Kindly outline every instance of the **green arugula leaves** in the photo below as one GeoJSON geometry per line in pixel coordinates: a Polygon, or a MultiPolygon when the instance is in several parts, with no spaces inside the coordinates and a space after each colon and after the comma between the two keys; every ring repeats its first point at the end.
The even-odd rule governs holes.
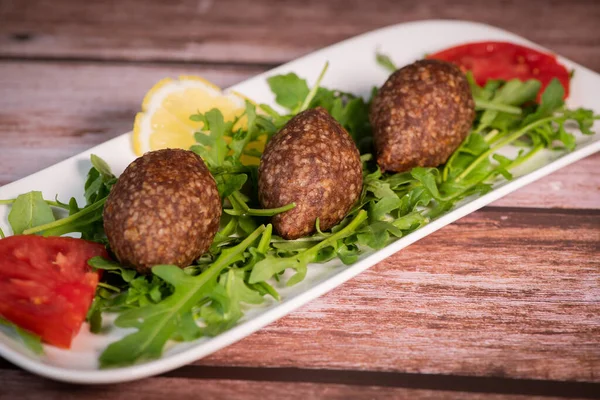
{"type": "Polygon", "coordinates": [[[308,86],[306,80],[300,78],[294,73],[289,73],[285,75],[279,75],[273,76],[267,79],[267,82],[271,90],[275,95],[275,101],[280,105],[290,110],[293,114],[297,114],[300,110],[300,108],[310,91],[308,86]]]}
{"type": "Polygon", "coordinates": [[[87,205],[81,210],[77,204],[76,199],[71,198],[68,204],[44,199],[41,192],[34,191],[23,194],[14,199],[0,201],[0,204],[12,204],[8,219],[14,234],[41,234],[45,236],[58,236],[70,233],[80,233],[84,239],[100,241],[104,241],[104,233],[101,220],[104,201],[117,179],[111,172],[107,163],[95,155],[91,155],[92,167],[89,172],[84,188],[87,205]],[[68,216],[57,219],[52,208],[68,211],[68,216]]]}
{"type": "Polygon", "coordinates": [[[398,69],[394,63],[389,56],[385,54],[378,51],[376,53],[376,62],[385,69],[389,72],[392,73],[396,71],[398,69]]]}
{"type": "Polygon", "coordinates": [[[18,196],[12,206],[8,219],[14,234],[21,234],[28,229],[56,221],[51,208],[42,197],[42,193],[38,191],[33,191],[18,196]]]}
{"type": "Polygon", "coordinates": [[[207,164],[210,168],[214,168],[223,166],[229,149],[229,147],[225,141],[225,136],[232,137],[232,131],[233,121],[225,122],[222,113],[217,109],[212,109],[204,114],[195,114],[190,117],[191,121],[203,122],[203,131],[195,133],[195,139],[201,145],[196,145],[192,147],[192,151],[196,152],[207,164]]]}
{"type": "MultiPolygon", "coordinates": [[[[204,301],[216,296],[215,287],[220,286],[231,292],[232,285],[239,286],[239,282],[236,283],[236,272],[231,278],[227,272],[223,286],[219,278],[224,269],[235,263],[245,259],[246,251],[265,230],[265,226],[260,226],[236,246],[222,250],[220,255],[202,272],[196,276],[189,275],[179,267],[170,265],[160,265],[152,268],[152,273],[173,287],[173,293],[158,303],[145,305],[138,308],[130,309],[120,313],[115,322],[116,326],[124,328],[135,328],[137,331],[108,346],[100,357],[100,364],[103,368],[130,364],[140,360],[159,358],[167,341],[171,339],[192,340],[203,335],[203,330],[195,321],[193,313],[195,308],[204,301]]],[[[252,297],[245,293],[236,293],[234,298],[229,297],[227,301],[256,301],[257,297],[252,297]]],[[[239,312],[234,315],[223,319],[236,321],[241,316],[239,312]]],[[[205,321],[209,326],[215,319],[214,314],[205,321]]]]}
{"type": "MultiPolygon", "coordinates": [[[[89,172],[85,185],[85,197],[88,204],[83,208],[79,208],[75,199],[72,197],[68,204],[45,201],[53,206],[62,208],[69,211],[69,215],[63,218],[56,220],[47,220],[43,223],[37,223],[22,231],[23,234],[42,234],[45,236],[58,236],[71,233],[80,233],[83,239],[104,242],[105,238],[102,221],[103,206],[112,187],[117,180],[106,163],[97,156],[93,155],[91,156],[92,167],[89,172]]],[[[38,213],[43,216],[43,209],[37,209],[38,213]]]]}
{"type": "Polygon", "coordinates": [[[40,355],[44,353],[42,343],[40,337],[30,332],[19,327],[13,323],[5,319],[0,316],[0,330],[1,330],[10,336],[16,338],[27,348],[35,354],[40,355]]]}
{"type": "MultiPolygon", "coordinates": [[[[289,111],[288,115],[281,115],[268,105],[262,104],[261,109],[270,115],[274,126],[280,128],[299,112],[309,108],[323,107],[345,128],[355,141],[361,153],[371,151],[372,145],[371,128],[368,116],[369,103],[359,96],[337,90],[332,90],[319,86],[328,66],[326,62],[313,88],[309,89],[305,80],[292,73],[274,76],[267,79],[268,83],[277,103],[289,111]]],[[[373,95],[377,92],[374,88],[373,95]]]]}
{"type": "Polygon", "coordinates": [[[338,241],[347,237],[353,233],[367,218],[367,214],[364,210],[360,210],[355,218],[347,224],[344,228],[340,230],[309,248],[301,251],[290,257],[278,257],[275,255],[268,255],[265,259],[258,262],[253,268],[248,283],[253,284],[265,281],[275,275],[283,272],[289,268],[296,270],[296,274],[287,281],[287,285],[291,286],[303,280],[306,275],[308,264],[316,259],[321,251],[329,247],[336,249],[339,245],[338,241]]]}

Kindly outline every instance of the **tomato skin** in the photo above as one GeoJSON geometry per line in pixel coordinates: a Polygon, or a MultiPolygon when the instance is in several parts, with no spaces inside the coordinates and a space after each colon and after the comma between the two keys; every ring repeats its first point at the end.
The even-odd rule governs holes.
{"type": "Polygon", "coordinates": [[[570,86],[570,76],[566,67],[559,63],[554,55],[545,53],[523,46],[507,42],[496,42],[490,41],[469,43],[449,48],[430,55],[426,58],[442,60],[456,64],[464,71],[471,70],[478,85],[484,85],[488,79],[497,79],[508,80],[516,78],[521,80],[536,79],[540,81],[542,85],[538,98],[538,102],[545,88],[553,78],[558,78],[565,90],[564,98],[568,98],[570,86]]]}
{"type": "Polygon", "coordinates": [[[73,337],[78,333],[93,299],[100,275],[89,267],[86,261],[95,256],[109,257],[103,245],[79,239],[63,237],[44,237],[32,235],[18,235],[0,239],[0,316],[27,330],[39,335],[44,342],[63,348],[69,348],[73,337]]]}

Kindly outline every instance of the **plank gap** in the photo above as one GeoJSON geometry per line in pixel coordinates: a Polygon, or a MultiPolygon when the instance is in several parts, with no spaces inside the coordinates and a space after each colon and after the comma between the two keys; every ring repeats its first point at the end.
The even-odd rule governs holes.
{"type": "Polygon", "coordinates": [[[8,55],[0,55],[0,62],[13,63],[64,63],[81,64],[112,65],[143,66],[147,65],[154,66],[190,66],[240,68],[255,68],[269,70],[281,65],[280,63],[244,61],[222,61],[218,60],[180,59],[153,58],[143,59],[110,58],[92,57],[88,56],[82,57],[60,56],[43,56],[35,55],[31,56],[25,55],[14,56],[8,55]]]}
{"type": "MultiPolygon", "coordinates": [[[[382,371],[291,368],[235,367],[196,365],[187,365],[175,370],[159,375],[158,378],[171,378],[201,380],[210,380],[299,383],[330,384],[338,384],[352,386],[373,386],[393,388],[422,389],[441,391],[494,394],[509,395],[523,395],[551,397],[597,399],[600,391],[600,383],[533,379],[520,379],[501,377],[406,373],[382,371]]],[[[20,368],[0,358],[0,370],[20,370],[20,368]]]]}

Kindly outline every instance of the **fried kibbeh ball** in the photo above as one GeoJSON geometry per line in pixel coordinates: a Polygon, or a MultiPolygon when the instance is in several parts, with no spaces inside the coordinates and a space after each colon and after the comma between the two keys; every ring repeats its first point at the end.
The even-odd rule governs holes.
{"type": "Polygon", "coordinates": [[[160,264],[172,264],[184,268],[208,250],[218,229],[222,208],[215,181],[201,158],[191,151],[176,149],[165,149],[147,153],[130,164],[119,178],[108,196],[103,213],[105,231],[111,248],[122,265],[134,268],[141,273],[149,273],[152,266],[160,264]]]}
{"type": "Polygon", "coordinates": [[[474,100],[465,74],[455,65],[443,61],[433,60],[421,60],[404,67],[393,73],[381,88],[373,100],[370,110],[370,121],[372,125],[377,163],[383,171],[403,172],[417,166],[426,167],[436,167],[446,162],[449,157],[459,146],[469,133],[475,116],[474,100]]]}
{"type": "Polygon", "coordinates": [[[268,142],[260,162],[258,186],[260,203],[265,208],[278,208],[293,202],[297,207],[272,217],[273,227],[279,235],[286,239],[295,239],[314,233],[316,221],[318,217],[321,230],[329,229],[341,221],[359,197],[362,189],[362,167],[359,152],[353,140],[343,127],[323,108],[319,107],[301,112],[294,117],[268,142]]]}

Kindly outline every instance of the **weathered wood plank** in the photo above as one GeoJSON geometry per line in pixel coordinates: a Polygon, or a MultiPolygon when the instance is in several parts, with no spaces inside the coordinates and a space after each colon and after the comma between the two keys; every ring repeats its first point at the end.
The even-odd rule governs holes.
{"type": "MultiPolygon", "coordinates": [[[[197,74],[226,87],[262,71],[260,67],[215,67],[143,65],[133,66],[109,64],[95,65],[87,63],[59,62],[55,63],[5,62],[0,64],[0,85],[3,94],[0,98],[0,185],[14,181],[130,130],[135,113],[139,110],[141,100],[148,89],[156,82],[166,76],[177,76],[181,74],[197,74]]],[[[600,155],[595,155],[555,173],[500,200],[494,205],[511,206],[578,208],[600,208],[600,155]]]]}
{"type": "MultiPolygon", "coordinates": [[[[493,400],[526,399],[528,396],[487,393],[472,393],[457,391],[414,389],[396,387],[362,386],[325,383],[291,382],[247,381],[231,379],[192,379],[157,377],[123,384],[100,386],[78,386],[49,381],[19,370],[0,370],[0,384],[2,388],[0,398],[30,400],[68,400],[72,399],[117,400],[143,399],[148,400],[169,398],[180,399],[201,399],[205,400],[230,399],[242,400],[249,399],[304,399],[373,399],[377,398],[394,399],[403,399],[407,398],[419,400],[453,399],[477,400],[482,399],[493,400]]],[[[565,397],[543,397],[549,400],[557,399],[565,397]]],[[[268,374],[269,370],[265,369],[264,373],[268,374]]]]}
{"type": "Polygon", "coordinates": [[[491,206],[504,206],[509,207],[517,205],[523,207],[567,208],[600,209],[600,153],[596,153],[567,167],[559,170],[491,204],[491,206]]]}
{"type": "Polygon", "coordinates": [[[600,381],[600,214],[541,212],[520,212],[487,209],[470,215],[405,249],[324,296],[251,336],[198,362],[203,365],[227,365],[381,370],[420,373],[489,376],[542,379],[600,381]]]}
{"type": "Polygon", "coordinates": [[[186,74],[200,75],[225,88],[263,71],[259,67],[203,67],[190,65],[168,66],[134,66],[105,64],[97,65],[86,63],[0,63],[0,165],[0,185],[16,180],[131,130],[135,114],[139,111],[143,97],[150,88],[161,79],[168,76],[175,77],[186,74]]]}
{"type": "Polygon", "coordinates": [[[256,0],[251,5],[243,0],[224,1],[202,0],[151,1],[125,0],[83,2],[76,0],[34,1],[0,0],[0,55],[14,57],[83,58],[137,60],[173,60],[227,62],[281,63],[355,35],[384,26],[402,22],[427,19],[464,19],[491,24],[522,35],[595,70],[600,70],[600,32],[596,29],[600,14],[600,4],[593,0],[579,0],[566,2],[541,0],[493,2],[455,1],[450,4],[443,0],[418,1],[372,0],[338,0],[330,1],[306,0],[300,8],[294,1],[256,0]]]}

